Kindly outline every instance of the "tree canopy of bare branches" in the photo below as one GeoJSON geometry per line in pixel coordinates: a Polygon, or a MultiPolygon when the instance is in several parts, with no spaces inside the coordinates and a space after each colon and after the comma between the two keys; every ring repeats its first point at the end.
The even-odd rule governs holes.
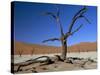
{"type": "Polygon", "coordinates": [[[57,12],[56,13],[52,12],[44,12],[44,14],[42,15],[53,17],[51,18],[55,19],[60,31],[61,36],[58,38],[57,37],[48,39],[43,41],[43,43],[50,41],[60,41],[62,45],[62,52],[61,57],[64,61],[65,60],[67,55],[66,56],[67,52],[67,41],[68,37],[74,34],[80,30],[82,28],[83,24],[82,24],[78,27],[75,29],[72,27],[74,26],[76,21],[79,19],[84,18],[90,25],[91,23],[90,22],[84,14],[85,13],[87,12],[88,8],[85,6],[82,8],[77,12],[76,13],[73,17],[71,23],[70,22],[68,29],[68,33],[67,31],[64,35],[63,29],[60,18],[59,14],[60,14],[59,8],[56,6],[57,12]],[[74,29],[74,30],[73,31],[73,29],[74,29]]]}

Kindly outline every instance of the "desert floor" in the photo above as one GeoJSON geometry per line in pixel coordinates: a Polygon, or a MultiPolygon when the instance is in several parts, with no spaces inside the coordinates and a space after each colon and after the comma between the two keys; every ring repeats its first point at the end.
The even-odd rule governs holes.
{"type": "MultiPolygon", "coordinates": [[[[53,63],[48,64],[43,62],[39,62],[30,64],[25,66],[21,66],[20,65],[26,63],[27,60],[29,60],[29,61],[38,57],[42,56],[46,56],[53,57],[55,55],[60,55],[59,53],[51,54],[32,55],[33,56],[29,55],[23,55],[20,57],[19,55],[15,55],[14,58],[14,73],[31,73],[46,72],[60,71],[64,71],[77,70],[83,70],[92,69],[96,69],[97,67],[97,52],[82,52],[78,53],[68,53],[67,56],[68,59],[63,62],[61,61],[56,61],[53,63]],[[20,66],[20,67],[19,69],[19,65],[20,66]]],[[[41,58],[41,60],[46,60],[45,58],[41,58]]]]}

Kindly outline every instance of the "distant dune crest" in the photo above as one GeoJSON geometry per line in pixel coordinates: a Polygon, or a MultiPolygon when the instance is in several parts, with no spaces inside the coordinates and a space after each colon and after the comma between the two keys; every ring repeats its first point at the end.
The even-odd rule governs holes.
{"type": "MultiPolygon", "coordinates": [[[[60,53],[61,51],[61,47],[47,46],[34,44],[30,44],[19,42],[15,42],[15,46],[14,53],[15,55],[19,55],[19,52],[22,52],[23,55],[26,54],[24,55],[29,54],[34,54],[32,55],[37,54],[47,54],[56,53],[60,53]]],[[[97,51],[97,42],[81,42],[81,43],[73,45],[68,47],[68,52],[86,52],[93,51],[97,51]]]]}

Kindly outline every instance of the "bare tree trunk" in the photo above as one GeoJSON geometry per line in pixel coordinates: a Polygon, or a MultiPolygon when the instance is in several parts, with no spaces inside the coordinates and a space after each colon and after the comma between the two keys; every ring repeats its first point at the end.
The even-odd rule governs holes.
{"type": "Polygon", "coordinates": [[[67,42],[68,41],[64,40],[62,42],[62,52],[61,56],[62,60],[65,60],[67,55],[67,42]]]}

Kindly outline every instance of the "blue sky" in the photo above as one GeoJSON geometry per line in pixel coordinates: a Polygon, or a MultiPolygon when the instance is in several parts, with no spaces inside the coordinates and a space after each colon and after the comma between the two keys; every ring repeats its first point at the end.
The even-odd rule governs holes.
{"type": "MultiPolygon", "coordinates": [[[[60,46],[61,44],[61,43],[57,41],[53,42],[42,43],[42,41],[47,39],[50,38],[56,37],[60,37],[60,32],[58,27],[57,26],[56,22],[52,17],[48,16],[44,16],[41,14],[48,11],[51,12],[56,12],[56,8],[54,4],[37,3],[23,2],[15,2],[14,9],[14,26],[15,32],[14,30],[15,36],[15,40],[18,41],[29,43],[42,44],[53,46],[60,46]]],[[[93,42],[97,41],[97,7],[93,6],[87,6],[88,10],[84,15],[90,20],[91,24],[89,24],[83,19],[77,20],[77,21],[74,26],[73,30],[79,26],[79,25],[83,24],[83,27],[77,32],[72,36],[71,35],[68,39],[68,45],[70,45],[82,42],[93,42]]],[[[84,6],[74,5],[63,5],[59,4],[61,5],[57,5],[60,11],[60,17],[64,32],[65,34],[68,30],[68,27],[71,22],[72,18],[76,12],[82,8],[84,6]]]]}

